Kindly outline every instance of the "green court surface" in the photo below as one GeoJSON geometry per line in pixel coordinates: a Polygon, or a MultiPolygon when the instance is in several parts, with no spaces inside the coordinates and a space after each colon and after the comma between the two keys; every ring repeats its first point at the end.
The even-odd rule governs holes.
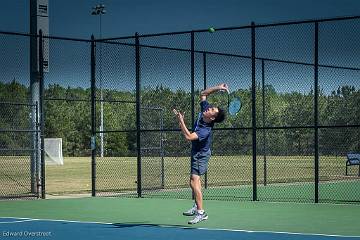
{"type": "MultiPolygon", "coordinates": [[[[298,183],[269,184],[265,186],[261,184],[258,184],[257,189],[257,195],[259,200],[274,201],[284,201],[307,202],[314,202],[314,195],[315,187],[314,183],[299,182],[301,183],[298,183]]],[[[343,180],[341,181],[335,181],[321,182],[319,185],[319,202],[326,203],[326,202],[339,203],[359,203],[360,195],[360,180],[343,180]]],[[[231,187],[210,187],[207,189],[203,189],[205,199],[213,199],[232,200],[237,199],[248,200],[252,200],[252,185],[243,185],[245,186],[231,187]]],[[[188,198],[191,196],[191,192],[189,188],[181,190],[156,191],[145,194],[148,197],[160,197],[183,198],[188,198]]]]}
{"type": "MultiPolygon", "coordinates": [[[[213,229],[244,230],[251,231],[281,232],[290,233],[335,235],[340,236],[360,236],[360,230],[357,217],[360,216],[360,206],[347,204],[283,203],[255,202],[241,202],[208,200],[203,204],[209,216],[209,220],[190,227],[213,229]]],[[[192,206],[192,200],[157,199],[153,198],[122,198],[100,197],[87,197],[89,198],[69,199],[0,201],[0,218],[22,218],[76,221],[127,224],[144,224],[164,226],[189,227],[187,222],[190,218],[182,216],[182,212],[192,206]]]]}

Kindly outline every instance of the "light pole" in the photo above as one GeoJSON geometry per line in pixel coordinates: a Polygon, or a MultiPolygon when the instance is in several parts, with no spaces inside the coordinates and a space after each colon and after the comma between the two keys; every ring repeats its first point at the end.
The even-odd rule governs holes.
{"type": "MultiPolygon", "coordinates": [[[[104,123],[103,104],[103,96],[102,77],[102,44],[103,43],[99,42],[100,49],[99,54],[99,59],[100,65],[99,69],[100,87],[100,94],[101,92],[100,101],[100,109],[101,113],[100,118],[100,130],[101,148],[101,157],[104,157],[104,133],[103,135],[104,127],[104,123]]],[[[105,6],[106,5],[101,4],[97,4],[93,9],[91,13],[92,15],[99,16],[99,39],[103,38],[102,37],[102,15],[106,13],[105,6]]]]}

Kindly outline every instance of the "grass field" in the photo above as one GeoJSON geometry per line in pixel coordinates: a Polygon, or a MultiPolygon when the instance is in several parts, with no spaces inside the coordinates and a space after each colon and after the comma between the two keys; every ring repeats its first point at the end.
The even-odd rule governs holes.
{"type": "MultiPolygon", "coordinates": [[[[251,198],[252,174],[252,156],[213,156],[210,161],[207,180],[209,193],[213,189],[222,189],[212,195],[218,195],[232,197],[251,198]],[[241,191],[240,195],[235,191],[241,191]]],[[[162,163],[161,158],[153,157],[143,157],[142,168],[142,183],[143,189],[160,189],[164,190],[178,189],[177,193],[180,198],[184,194],[189,195],[188,187],[189,165],[189,157],[164,157],[164,173],[162,177],[162,163]]],[[[313,192],[314,172],[314,158],[310,156],[267,156],[266,173],[267,186],[281,186],[281,184],[291,184],[296,191],[303,191],[310,192],[310,199],[313,192]],[[299,190],[300,185],[303,190],[299,190]]],[[[46,165],[46,193],[52,195],[57,195],[75,193],[91,193],[91,157],[64,157],[64,166],[46,165]]],[[[114,192],[118,193],[136,191],[137,169],[137,157],[97,157],[96,174],[97,174],[96,187],[100,192],[114,192]]],[[[0,165],[2,173],[0,178],[1,184],[1,192],[16,192],[18,188],[28,188],[30,176],[30,161],[28,157],[0,157],[0,165]]],[[[320,182],[324,183],[343,182],[351,182],[358,186],[360,182],[357,176],[358,167],[352,167],[349,172],[351,176],[345,176],[345,157],[323,156],[320,159],[320,182]]],[[[257,156],[257,178],[259,187],[264,185],[264,165],[263,156],[257,156]]],[[[347,190],[354,196],[350,198],[356,201],[357,195],[352,194],[353,187],[341,186],[344,195],[347,190]]],[[[264,193],[267,197],[271,198],[271,193],[264,193]]],[[[330,191],[334,192],[334,184],[330,191]]],[[[260,197],[263,190],[259,189],[260,197]]]]}

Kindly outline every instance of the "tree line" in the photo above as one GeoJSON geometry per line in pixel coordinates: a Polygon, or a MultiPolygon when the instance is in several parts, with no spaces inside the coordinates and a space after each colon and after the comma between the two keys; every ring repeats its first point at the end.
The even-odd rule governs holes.
{"type": "MultiPolygon", "coordinates": [[[[257,150],[257,154],[278,155],[313,155],[314,149],[314,91],[306,93],[292,92],[277,92],[270,84],[263,88],[257,85],[256,98],[257,150]]],[[[144,156],[154,156],[163,154],[174,156],[186,156],[190,149],[190,144],[183,139],[172,111],[175,108],[185,112],[185,119],[188,127],[192,128],[191,104],[192,98],[190,93],[180,89],[176,90],[161,86],[152,88],[148,87],[141,90],[141,143],[144,156]]],[[[90,156],[91,114],[90,89],[64,87],[54,84],[45,89],[45,137],[63,138],[63,156],[90,156]]],[[[324,155],[342,155],[350,151],[360,151],[360,132],[358,127],[343,127],[350,125],[359,125],[360,119],[360,90],[352,86],[341,86],[329,94],[319,93],[318,102],[319,134],[319,152],[324,155]],[[343,126],[334,128],[327,128],[323,126],[343,126]]],[[[105,156],[136,156],[136,92],[109,90],[103,89],[104,130],[109,132],[104,133],[104,149],[105,156]]],[[[252,154],[252,112],[251,89],[240,89],[230,94],[241,98],[242,104],[242,110],[235,116],[228,116],[225,122],[215,126],[213,146],[214,154],[234,155],[239,154],[252,154]]],[[[8,83],[0,83],[0,129],[31,129],[31,107],[27,106],[9,104],[5,102],[20,103],[29,102],[30,97],[29,88],[15,81],[8,83]]],[[[1,132],[0,145],[3,149],[16,149],[27,148],[31,142],[31,133],[1,132]]],[[[227,95],[222,92],[209,96],[209,102],[223,108],[227,108],[227,95]]],[[[97,130],[99,131],[101,104],[99,91],[97,92],[96,113],[97,130]]],[[[199,111],[198,99],[199,91],[195,91],[195,112],[199,111]]],[[[99,151],[100,134],[97,134],[97,143],[99,151]]]]}

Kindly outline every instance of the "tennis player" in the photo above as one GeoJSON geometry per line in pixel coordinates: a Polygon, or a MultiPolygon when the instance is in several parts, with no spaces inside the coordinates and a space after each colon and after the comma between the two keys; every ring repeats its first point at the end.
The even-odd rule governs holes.
{"type": "Polygon", "coordinates": [[[184,121],[184,114],[173,108],[173,111],[177,117],[182,133],[186,139],[192,142],[191,157],[190,188],[191,187],[195,201],[193,207],[182,214],[186,216],[196,216],[187,223],[194,224],[208,219],[208,215],[204,212],[200,177],[206,173],[208,168],[208,164],[211,154],[212,130],[214,123],[221,123],[225,118],[225,113],[223,109],[216,107],[210,105],[207,100],[207,96],[218,91],[228,91],[228,87],[227,84],[220,84],[220,85],[208,88],[202,91],[200,97],[200,103],[201,111],[199,114],[193,130],[190,133],[184,121]]]}

